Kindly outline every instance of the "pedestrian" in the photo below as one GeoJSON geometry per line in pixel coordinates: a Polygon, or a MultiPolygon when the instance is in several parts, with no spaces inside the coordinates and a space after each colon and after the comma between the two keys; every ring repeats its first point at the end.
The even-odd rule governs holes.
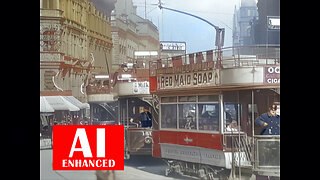
{"type": "Polygon", "coordinates": [[[134,123],[134,120],[140,119],[141,125],[141,127],[151,127],[152,125],[152,116],[150,112],[149,113],[149,109],[148,107],[144,107],[144,112],[140,113],[139,115],[135,117],[130,119],[131,124],[133,121],[134,123]]]}
{"type": "Polygon", "coordinates": [[[269,107],[269,111],[259,116],[255,121],[259,126],[262,126],[262,129],[260,135],[280,135],[280,115],[278,115],[276,114],[277,110],[277,106],[273,104],[273,105],[269,107]]]}

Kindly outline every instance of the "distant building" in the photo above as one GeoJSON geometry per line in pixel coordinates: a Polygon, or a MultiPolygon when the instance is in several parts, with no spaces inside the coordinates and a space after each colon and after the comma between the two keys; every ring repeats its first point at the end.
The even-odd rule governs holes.
{"type": "Polygon", "coordinates": [[[242,0],[240,8],[237,11],[236,7],[233,20],[233,46],[259,45],[280,45],[280,0],[256,0],[242,0]]]}
{"type": "Polygon", "coordinates": [[[241,0],[241,5],[237,11],[236,6],[235,9],[233,21],[233,46],[245,46],[254,44],[252,36],[252,24],[254,20],[258,19],[258,14],[256,2],[255,0],[241,0]]]}
{"type": "Polygon", "coordinates": [[[257,7],[258,7],[259,19],[253,22],[252,29],[253,29],[252,34],[254,44],[261,45],[265,44],[278,45],[280,44],[280,0],[258,0],[257,7]],[[271,20],[275,20],[276,24],[275,23],[276,26],[272,25],[273,21],[271,20]]]}
{"type": "Polygon", "coordinates": [[[107,16],[107,18],[110,18],[111,16],[112,9],[113,11],[115,7],[115,2],[116,4],[117,0],[89,0],[89,1],[94,3],[95,8],[100,12],[101,12],[107,16]]]}
{"type": "Polygon", "coordinates": [[[111,15],[111,25],[112,31],[113,49],[112,68],[113,72],[119,69],[120,66],[124,63],[136,63],[135,60],[134,51],[159,51],[159,45],[160,47],[159,38],[159,33],[157,28],[152,22],[137,15],[136,9],[137,7],[133,5],[132,0],[117,0],[114,10],[111,15]]]}

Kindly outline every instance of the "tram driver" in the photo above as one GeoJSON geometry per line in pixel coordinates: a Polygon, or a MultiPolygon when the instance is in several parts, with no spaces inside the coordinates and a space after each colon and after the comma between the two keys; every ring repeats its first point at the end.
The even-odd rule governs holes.
{"type": "Polygon", "coordinates": [[[149,109],[148,107],[144,107],[144,111],[137,116],[130,119],[131,124],[132,123],[136,120],[140,120],[139,122],[141,123],[141,127],[152,127],[152,116],[150,112],[149,113],[149,109]]]}
{"type": "Polygon", "coordinates": [[[280,115],[277,115],[277,105],[273,104],[273,105],[269,107],[269,111],[259,116],[255,121],[259,126],[262,126],[262,129],[260,135],[280,135],[280,115]]]}

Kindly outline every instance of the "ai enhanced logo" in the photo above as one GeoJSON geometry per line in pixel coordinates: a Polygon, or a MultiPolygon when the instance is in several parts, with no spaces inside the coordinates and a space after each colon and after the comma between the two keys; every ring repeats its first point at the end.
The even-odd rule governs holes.
{"type": "Polygon", "coordinates": [[[53,125],[53,170],[124,170],[124,129],[123,125],[53,125]]]}

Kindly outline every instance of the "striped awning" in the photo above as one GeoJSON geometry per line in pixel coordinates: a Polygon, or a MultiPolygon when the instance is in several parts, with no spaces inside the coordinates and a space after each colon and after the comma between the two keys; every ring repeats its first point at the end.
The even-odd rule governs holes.
{"type": "Polygon", "coordinates": [[[49,104],[45,97],[41,96],[40,97],[40,112],[43,113],[49,113],[54,112],[54,111],[53,107],[49,104]]]}
{"type": "MultiPolygon", "coordinates": [[[[62,96],[41,96],[44,97],[50,106],[55,110],[63,110],[74,111],[78,111],[81,109],[75,105],[62,96]]],[[[40,102],[41,104],[41,101],[40,102]]],[[[41,105],[40,106],[41,108],[41,105]]]]}

